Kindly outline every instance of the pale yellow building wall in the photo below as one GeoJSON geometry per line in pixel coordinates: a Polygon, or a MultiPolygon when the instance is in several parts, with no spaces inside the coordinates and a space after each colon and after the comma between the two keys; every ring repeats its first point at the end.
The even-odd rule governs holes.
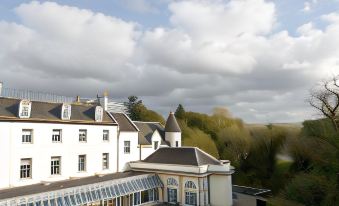
{"type": "Polygon", "coordinates": [[[231,206],[232,204],[232,191],[231,176],[229,175],[211,175],[210,178],[210,200],[211,206],[231,206]]]}

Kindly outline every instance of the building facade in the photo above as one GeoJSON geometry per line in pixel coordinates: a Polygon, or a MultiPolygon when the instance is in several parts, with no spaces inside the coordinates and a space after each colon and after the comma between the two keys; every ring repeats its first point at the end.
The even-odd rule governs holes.
{"type": "Polygon", "coordinates": [[[107,101],[103,100],[84,104],[79,101],[72,103],[55,103],[0,97],[0,206],[18,205],[39,206],[103,205],[114,206],[155,205],[166,203],[181,205],[202,205],[225,206],[232,205],[231,170],[229,161],[220,161],[197,148],[191,147],[181,147],[181,131],[173,113],[170,113],[164,126],[157,122],[134,122],[124,113],[116,111],[107,111],[107,101]]]}

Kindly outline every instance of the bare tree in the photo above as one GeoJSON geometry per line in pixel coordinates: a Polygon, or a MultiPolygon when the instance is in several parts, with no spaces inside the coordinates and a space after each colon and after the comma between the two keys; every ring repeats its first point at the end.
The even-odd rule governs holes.
{"type": "Polygon", "coordinates": [[[330,119],[336,131],[339,131],[339,79],[339,75],[335,76],[331,79],[323,81],[321,84],[310,91],[310,97],[308,100],[309,104],[316,109],[321,112],[321,114],[330,119]]]}

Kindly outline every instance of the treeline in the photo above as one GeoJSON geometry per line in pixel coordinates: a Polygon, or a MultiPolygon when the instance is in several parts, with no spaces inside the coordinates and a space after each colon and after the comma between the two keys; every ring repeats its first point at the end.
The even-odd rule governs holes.
{"type": "MultiPolygon", "coordinates": [[[[338,179],[339,165],[339,133],[335,130],[331,121],[327,119],[312,121],[305,121],[302,126],[284,125],[247,125],[240,119],[232,117],[226,109],[220,108],[215,109],[212,115],[186,111],[182,105],[178,105],[175,114],[182,131],[183,145],[199,147],[217,158],[230,160],[235,169],[233,180],[234,184],[271,189],[273,196],[270,201],[271,205],[280,206],[291,205],[326,206],[339,205],[338,179]]],[[[135,120],[165,122],[162,116],[153,111],[146,108],[138,98],[133,97],[129,99],[131,118],[135,120]]]]}

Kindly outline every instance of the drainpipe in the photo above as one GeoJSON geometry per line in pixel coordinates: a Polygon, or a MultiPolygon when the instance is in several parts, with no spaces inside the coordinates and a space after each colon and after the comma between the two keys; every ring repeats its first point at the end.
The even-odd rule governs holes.
{"type": "Polygon", "coordinates": [[[0,98],[2,96],[2,92],[3,84],[4,83],[0,82],[0,98]]]}
{"type": "Polygon", "coordinates": [[[117,133],[117,172],[119,172],[119,151],[120,137],[119,139],[120,135],[120,129],[118,125],[117,130],[118,130],[117,133]]]}
{"type": "Polygon", "coordinates": [[[139,145],[139,160],[141,160],[142,152],[142,147],[141,149],[142,145],[140,143],[139,145]]]}

